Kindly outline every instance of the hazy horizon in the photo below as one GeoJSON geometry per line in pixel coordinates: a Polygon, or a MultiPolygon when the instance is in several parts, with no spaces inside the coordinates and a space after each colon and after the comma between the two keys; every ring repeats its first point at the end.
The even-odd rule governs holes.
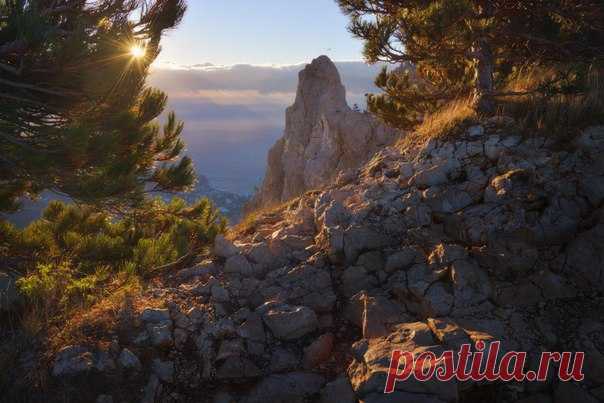
{"type": "MultiPolygon", "coordinates": [[[[240,194],[250,194],[260,182],[264,173],[268,149],[282,134],[285,123],[285,109],[294,102],[299,70],[304,68],[305,63],[278,67],[240,64],[231,66],[208,65],[182,66],[178,68],[155,66],[147,83],[166,92],[169,98],[168,109],[176,112],[178,118],[184,121],[185,127],[183,137],[187,145],[187,152],[194,160],[198,173],[208,177],[210,184],[218,189],[240,194]]],[[[357,104],[364,105],[364,93],[377,90],[372,83],[381,66],[370,66],[362,62],[336,62],[346,89],[349,105],[357,104]]]]}

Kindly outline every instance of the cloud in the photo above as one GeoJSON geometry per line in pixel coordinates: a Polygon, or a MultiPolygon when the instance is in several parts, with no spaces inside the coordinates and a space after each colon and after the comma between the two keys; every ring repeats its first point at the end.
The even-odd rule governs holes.
{"type": "MultiPolygon", "coordinates": [[[[285,108],[293,103],[298,80],[298,73],[304,68],[304,64],[273,66],[240,64],[231,66],[224,66],[207,63],[185,66],[165,63],[153,66],[148,84],[166,92],[169,97],[169,109],[174,110],[179,118],[185,122],[184,138],[187,144],[187,153],[193,158],[200,173],[207,176],[212,184],[226,190],[247,194],[261,181],[265,168],[267,151],[281,134],[285,123],[285,108]]],[[[355,104],[364,105],[364,93],[378,91],[373,85],[373,81],[381,66],[369,66],[361,62],[336,62],[347,91],[347,98],[350,105],[355,104]]]]}
{"type": "MultiPolygon", "coordinates": [[[[226,94],[234,96],[241,94],[242,100],[249,96],[252,90],[258,97],[267,96],[266,101],[270,102],[272,97],[276,96],[282,101],[286,101],[288,96],[292,103],[298,80],[298,73],[304,68],[304,64],[275,66],[253,65],[242,64],[229,66],[214,65],[209,63],[186,66],[177,66],[164,63],[154,67],[150,79],[150,84],[159,87],[172,96],[190,96],[197,93],[199,96],[212,95],[206,91],[220,91],[213,94],[226,94]]],[[[381,68],[380,64],[371,66],[364,63],[351,61],[353,62],[336,62],[349,96],[356,101],[366,93],[378,91],[372,83],[381,68]]]]}

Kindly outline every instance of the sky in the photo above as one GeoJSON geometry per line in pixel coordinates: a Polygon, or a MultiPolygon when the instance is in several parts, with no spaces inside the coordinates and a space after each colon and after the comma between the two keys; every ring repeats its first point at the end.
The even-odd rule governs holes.
{"type": "MultiPolygon", "coordinates": [[[[251,194],[265,175],[267,151],[282,134],[285,122],[285,109],[294,102],[299,71],[313,59],[323,54],[328,55],[336,63],[347,91],[349,105],[357,104],[364,106],[364,93],[377,91],[372,82],[381,66],[369,66],[361,61],[362,42],[351,37],[346,28],[347,19],[332,0],[188,0],[188,10],[181,25],[162,38],[162,51],[152,68],[147,84],[165,91],[169,98],[168,111],[173,110],[184,123],[183,137],[186,144],[185,153],[193,159],[198,175],[205,175],[213,187],[239,194],[251,194]]],[[[20,216],[14,216],[22,225],[37,217],[50,198],[56,198],[55,194],[44,194],[41,201],[28,203],[20,216]]]]}
{"type": "Polygon", "coordinates": [[[223,65],[241,64],[284,65],[307,62],[324,53],[334,60],[342,61],[361,60],[362,43],[353,38],[346,28],[349,19],[342,13],[334,0],[228,0],[224,1],[208,0],[189,0],[187,12],[180,26],[166,35],[162,41],[163,50],[158,62],[185,65],[208,63],[223,65]]]}
{"type": "Polygon", "coordinates": [[[330,57],[337,65],[347,90],[348,103],[363,105],[365,93],[375,91],[373,81],[380,67],[367,65],[362,62],[362,43],[347,31],[348,18],[342,14],[334,0],[230,0],[226,1],[204,0],[189,0],[187,12],[182,23],[174,30],[167,33],[162,40],[162,51],[155,63],[148,83],[168,93],[170,107],[185,124],[184,139],[187,145],[187,154],[193,158],[198,173],[206,176],[213,187],[241,194],[251,194],[264,176],[267,151],[282,134],[285,121],[285,109],[294,102],[299,71],[314,58],[324,54],[330,57]]]}

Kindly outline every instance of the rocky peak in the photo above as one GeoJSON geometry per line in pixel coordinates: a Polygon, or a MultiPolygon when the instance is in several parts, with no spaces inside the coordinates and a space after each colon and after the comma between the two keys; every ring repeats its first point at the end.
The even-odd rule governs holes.
{"type": "MultiPolygon", "coordinates": [[[[337,113],[349,110],[346,100],[346,91],[341,81],[340,75],[334,63],[326,56],[320,56],[314,60],[299,73],[299,82],[297,90],[295,102],[286,112],[286,117],[289,123],[296,123],[297,120],[307,124],[312,123],[318,119],[322,113],[337,113]]],[[[290,130],[293,127],[289,125],[290,130]]]]}
{"type": "Polygon", "coordinates": [[[341,171],[357,167],[368,160],[375,152],[392,142],[397,135],[396,131],[385,127],[368,114],[351,110],[346,101],[346,93],[335,64],[326,56],[320,56],[302,70],[299,75],[299,82],[295,102],[286,111],[286,125],[283,137],[276,142],[269,152],[267,170],[262,186],[248,207],[251,209],[281,202],[328,183],[341,171]]]}

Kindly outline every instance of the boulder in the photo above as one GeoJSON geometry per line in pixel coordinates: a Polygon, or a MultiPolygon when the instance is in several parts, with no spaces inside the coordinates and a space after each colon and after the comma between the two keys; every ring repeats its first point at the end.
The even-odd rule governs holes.
{"type": "Polygon", "coordinates": [[[214,301],[221,303],[225,303],[230,301],[230,295],[227,289],[217,284],[215,284],[211,289],[211,294],[214,301]]]}
{"type": "Polygon", "coordinates": [[[89,350],[81,346],[75,345],[72,345],[61,348],[56,355],[53,367],[52,373],[54,377],[73,376],[88,372],[94,367],[94,356],[89,350]]]}
{"type": "Polygon", "coordinates": [[[254,313],[249,313],[244,323],[241,324],[238,329],[237,332],[239,336],[253,341],[258,342],[264,343],[265,339],[265,335],[264,326],[261,318],[258,314],[254,313]]]}
{"type": "Polygon", "coordinates": [[[227,259],[239,253],[239,249],[229,240],[227,240],[221,233],[215,237],[213,250],[213,254],[221,258],[227,259]]]}
{"type": "Polygon", "coordinates": [[[261,380],[242,401],[244,403],[263,403],[267,402],[276,403],[301,403],[307,401],[308,398],[319,393],[325,383],[325,379],[321,376],[317,374],[301,372],[291,372],[293,373],[271,375],[261,380]]]}
{"type": "Polygon", "coordinates": [[[275,337],[284,340],[294,340],[314,331],[318,328],[318,320],[314,311],[308,307],[302,306],[292,306],[285,304],[275,304],[268,309],[263,315],[264,321],[275,337]]]}
{"type": "Polygon", "coordinates": [[[173,343],[172,333],[172,329],[170,325],[166,323],[162,324],[151,324],[147,325],[147,331],[149,334],[153,346],[160,347],[170,347],[173,343]]]}
{"type": "Polygon", "coordinates": [[[305,348],[303,362],[305,369],[311,369],[325,362],[330,357],[335,339],[334,335],[330,333],[327,333],[322,335],[305,348]]]}
{"type": "Polygon", "coordinates": [[[118,359],[120,365],[125,369],[131,369],[137,371],[139,371],[142,367],[141,363],[137,356],[127,348],[124,348],[121,352],[118,359]]]}
{"type": "Polygon", "coordinates": [[[154,359],[152,363],[152,369],[154,374],[162,381],[168,383],[172,383],[174,380],[174,362],[170,361],[162,361],[159,359],[154,359]]]}
{"type": "Polygon", "coordinates": [[[335,380],[325,385],[325,386],[321,392],[321,403],[356,403],[357,401],[356,397],[348,379],[346,376],[340,376],[335,380]]]}
{"type": "Polygon", "coordinates": [[[145,308],[141,315],[141,320],[146,323],[160,323],[164,324],[171,323],[171,318],[169,310],[166,308],[161,309],[159,308],[145,308]]]}
{"type": "Polygon", "coordinates": [[[251,361],[245,357],[237,356],[229,356],[218,368],[216,375],[217,379],[225,381],[226,380],[231,380],[238,381],[242,379],[246,379],[259,377],[262,373],[260,369],[251,361]]]}
{"type": "Polygon", "coordinates": [[[219,271],[219,266],[210,260],[205,260],[193,267],[182,269],[176,273],[176,279],[181,282],[184,282],[192,278],[198,278],[203,281],[207,280],[211,275],[216,275],[219,271]]]}
{"type": "MultiPolygon", "coordinates": [[[[385,402],[384,389],[390,366],[392,351],[396,349],[410,352],[415,356],[426,351],[432,351],[437,357],[442,354],[443,348],[435,343],[432,338],[430,330],[425,323],[418,322],[402,325],[389,336],[384,338],[376,338],[365,342],[357,347],[354,360],[350,365],[347,372],[353,389],[359,400],[369,403],[385,402]]],[[[442,403],[458,401],[458,388],[455,380],[444,382],[434,379],[423,382],[416,380],[412,377],[404,382],[397,382],[395,386],[395,395],[387,396],[388,401],[409,401],[442,403]]]]}
{"type": "Polygon", "coordinates": [[[225,273],[238,274],[244,276],[252,276],[254,273],[254,268],[244,255],[233,255],[227,259],[224,269],[225,273]]]}

